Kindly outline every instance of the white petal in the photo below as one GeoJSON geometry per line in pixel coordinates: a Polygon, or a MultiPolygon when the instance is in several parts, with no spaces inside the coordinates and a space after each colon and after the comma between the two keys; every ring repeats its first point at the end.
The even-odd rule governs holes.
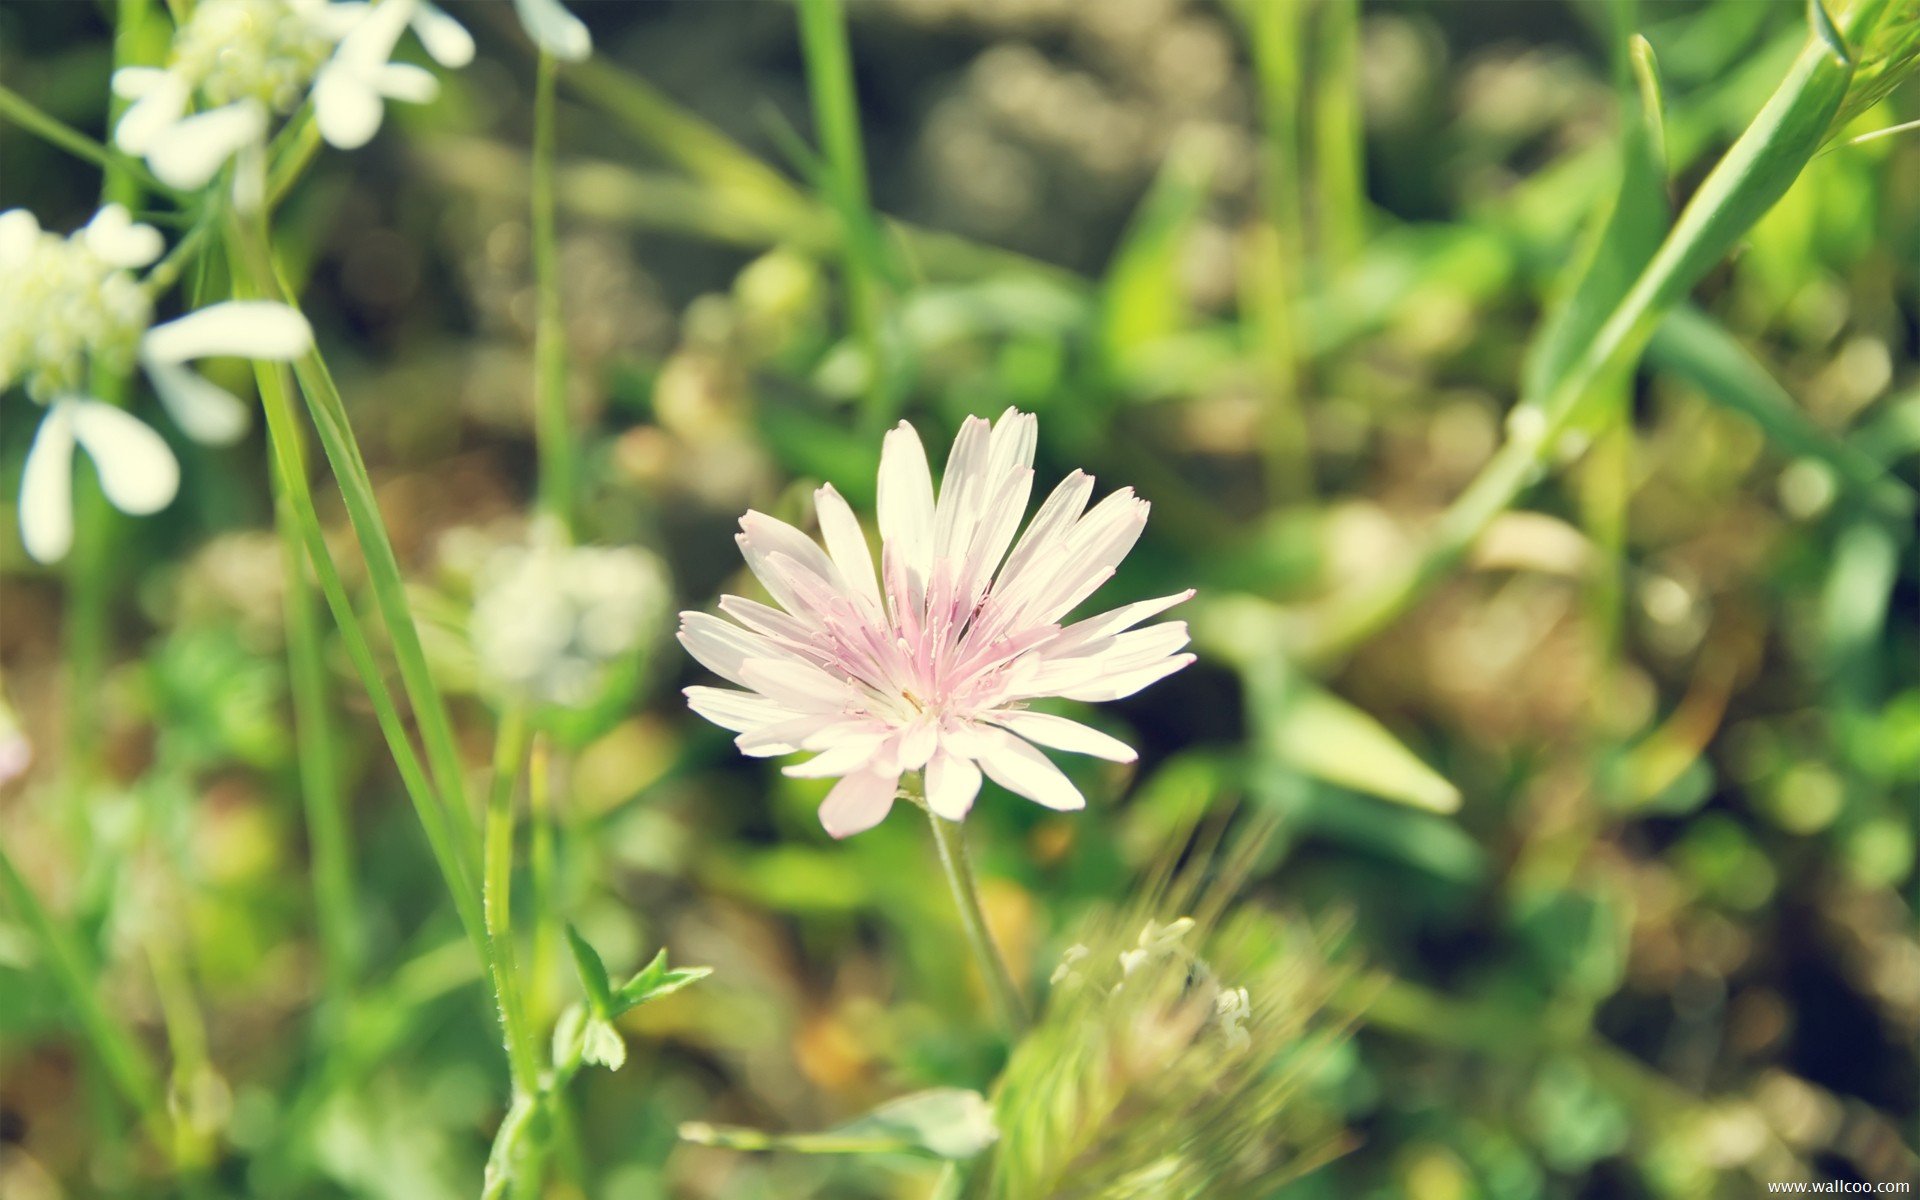
{"type": "Polygon", "coordinates": [[[844,776],[854,773],[873,773],[866,769],[873,765],[883,739],[870,738],[863,741],[844,742],[822,751],[811,759],[783,768],[783,774],[796,778],[820,778],[844,776]]]}
{"type": "Polygon", "coordinates": [[[146,515],[163,509],[176,495],[180,472],[174,455],[157,433],[124,410],[93,400],[75,400],[70,402],[74,435],[96,464],[102,489],[113,506],[130,515],[146,515]]]}
{"type": "Polygon", "coordinates": [[[1088,702],[1105,702],[1128,696],[1196,661],[1196,655],[1180,654],[1156,663],[1136,668],[1121,674],[1107,676],[1083,686],[1066,689],[1056,693],[1065,698],[1088,702]]]}
{"type": "Polygon", "coordinates": [[[75,442],[71,420],[70,402],[60,401],[50,407],[28,452],[23,473],[19,509],[19,521],[23,544],[29,555],[41,563],[53,563],[63,558],[71,547],[73,533],[72,488],[72,464],[75,442]]]}
{"type": "Polygon", "coordinates": [[[697,685],[683,689],[691,710],[712,723],[728,730],[739,732],[782,721],[795,715],[791,710],[757,693],[697,685]]]}
{"type": "Polygon", "coordinates": [[[170,77],[166,69],[150,66],[128,66],[116,70],[111,77],[110,86],[113,96],[127,100],[137,100],[148,94],[157,86],[170,77]]]}
{"type": "Polygon", "coordinates": [[[1059,768],[1037,749],[1016,737],[999,730],[982,728],[977,730],[975,742],[979,749],[978,762],[987,775],[1002,786],[1043,806],[1063,812],[1085,808],[1085,798],[1059,768]]]}
{"type": "Polygon", "coordinates": [[[829,793],[820,806],[819,813],[823,827],[834,838],[843,838],[875,826],[889,813],[898,789],[898,777],[862,771],[844,777],[829,793]]]}
{"type": "Polygon", "coordinates": [[[288,361],[308,351],[313,345],[311,326],[295,308],[272,301],[246,300],[215,303],[150,330],[142,340],[142,357],[152,361],[179,363],[210,356],[233,356],[269,361],[288,361]]]}
{"type": "Polygon", "coordinates": [[[12,266],[22,263],[32,252],[41,232],[37,219],[32,212],[20,207],[0,212],[0,265],[12,266]]]}
{"type": "Polygon", "coordinates": [[[1046,644],[1046,652],[1050,654],[1063,653],[1130,629],[1138,623],[1190,599],[1196,594],[1192,588],[1183,592],[1131,604],[1089,617],[1063,629],[1057,639],[1046,644]]]}
{"type": "Polygon", "coordinates": [[[993,722],[1037,744],[1057,750],[1088,755],[1120,763],[1131,763],[1137,759],[1137,753],[1127,744],[1088,726],[1057,715],[1030,711],[1014,711],[994,713],[990,718],[993,722]]]}
{"type": "Polygon", "coordinates": [[[871,552],[866,537],[850,507],[829,483],[815,492],[816,512],[822,535],[833,564],[839,571],[841,579],[872,605],[876,613],[880,610],[881,600],[871,552]]]}
{"type": "Polygon", "coordinates": [[[564,61],[582,61],[591,54],[591,36],[585,25],[556,0],[515,0],[515,5],[522,23],[531,39],[542,49],[564,61]]]}
{"type": "Polygon", "coordinates": [[[957,821],[964,819],[972,807],[980,786],[982,776],[979,767],[969,759],[948,753],[943,750],[932,757],[927,766],[925,776],[927,803],[934,813],[948,820],[957,821]]]}
{"type": "Polygon", "coordinates": [[[177,426],[194,440],[207,445],[230,445],[241,437],[249,425],[249,411],[244,403],[227,390],[205,379],[189,368],[173,363],[150,359],[145,362],[146,372],[160,400],[177,426]]]}
{"type": "Polygon", "coordinates": [[[442,66],[456,69],[468,65],[475,55],[474,39],[460,23],[432,4],[421,3],[413,16],[412,28],[431,58],[442,66]]]}
{"type": "Polygon", "coordinates": [[[919,580],[924,581],[931,561],[934,508],[932,482],[924,447],[913,428],[903,421],[885,436],[878,477],[877,516],[883,542],[919,580]]]}
{"type": "Polygon", "coordinates": [[[114,139],[116,146],[130,154],[146,155],[162,133],[172,128],[185,115],[189,94],[188,85],[183,79],[169,72],[156,70],[152,74],[135,73],[138,69],[128,68],[115,73],[114,84],[117,92],[122,85],[122,76],[127,78],[126,86],[140,89],[138,98],[123,114],[115,128],[114,139]]]}
{"type": "Polygon", "coordinates": [[[163,183],[182,190],[193,190],[205,185],[242,146],[265,137],[266,115],[257,102],[243,101],[181,119],[156,134],[145,152],[149,166],[163,183]]]}
{"type": "Polygon", "coordinates": [[[358,148],[370,141],[380,126],[383,115],[383,100],[370,82],[355,71],[351,65],[337,62],[324,67],[319,74],[312,92],[316,123],[325,141],[336,148],[349,150],[358,148]]]}
{"type": "Polygon", "coordinates": [[[428,103],[438,95],[439,86],[437,78],[425,68],[405,63],[388,63],[379,67],[371,77],[375,90],[388,99],[411,103],[428,103]]]}
{"type": "Polygon", "coordinates": [[[163,240],[157,230],[150,226],[133,222],[126,208],[118,203],[105,205],[86,226],[83,236],[88,249],[102,260],[116,267],[131,268],[143,267],[158,259],[164,248],[163,240]]]}

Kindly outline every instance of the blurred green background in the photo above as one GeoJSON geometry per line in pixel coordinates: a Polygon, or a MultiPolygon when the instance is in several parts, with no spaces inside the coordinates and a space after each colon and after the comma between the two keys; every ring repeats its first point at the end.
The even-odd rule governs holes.
{"type": "MultiPolygon", "coordinates": [[[[793,8],[779,3],[580,3],[597,56],[561,76],[560,261],[587,541],[644,544],[665,557],[681,608],[740,587],[732,523],[750,505],[804,524],[819,480],[869,507],[881,427],[903,415],[937,448],[966,413],[1039,412],[1041,486],[1080,466],[1154,502],[1148,534],[1103,597],[1116,603],[1191,586],[1199,664],[1100,715],[1143,753],[1137,766],[1070,763],[1092,806],[1062,817],[990,789],[969,823],[993,922],[1019,968],[1044,981],[1086,911],[1125,896],[1202,814],[1269,813],[1277,822],[1243,902],[1325,922],[1373,999],[1303,1100],[1349,1131],[1348,1153],[1278,1194],[1306,1198],[1740,1197],[1780,1179],[1919,1180],[1920,598],[1907,489],[1920,470],[1920,133],[1829,149],[1694,295],[1698,306],[1580,426],[1581,445],[1401,616],[1344,636],[1345,600],[1415,556],[1423,531],[1498,447],[1544,325],[1614,194],[1634,105],[1624,32],[1645,33],[1665,83],[1667,194],[1683,200],[1773,89],[1808,30],[1799,3],[859,0],[847,12],[874,208],[893,218],[855,252],[853,304],[793,8]],[[1785,391],[1701,367],[1730,338],[1785,391]]],[[[281,631],[282,571],[260,434],[222,451],[180,441],[182,495],[72,571],[97,571],[112,637],[94,687],[73,686],[71,578],[26,562],[11,511],[33,412],[0,399],[4,687],[34,763],[0,789],[0,838],[101,967],[106,996],[169,1068],[171,1102],[209,1146],[205,1195],[424,1197],[473,1195],[506,1089],[486,994],[343,651],[328,646],[365,946],[359,996],[323,1007],[281,631]]],[[[924,1197],[934,1172],[914,1161],[751,1156],[675,1144],[684,1119],[816,1130],[914,1087],[986,1087],[1005,1056],[912,814],[838,845],[817,828],[818,787],[741,756],[677,696],[703,677],[663,627],[635,697],[557,755],[555,904],[621,973],[665,946],[714,977],[632,1016],[626,1069],[583,1074],[574,1096],[582,1168],[550,1196],[924,1197]]],[[[277,219],[448,681],[462,678],[457,630],[475,549],[520,536],[534,485],[528,168],[533,59],[505,4],[449,4],[480,38],[480,58],[355,155],[325,153],[277,219]]],[[[9,1199],[176,1194],[69,1032],[70,1014],[21,927],[0,908],[0,1189],[9,1199]]],[[[0,6],[0,81],[83,131],[102,133],[111,30],[98,4],[37,0],[0,6]]],[[[0,122],[0,201],[64,232],[92,214],[99,172],[0,122]]],[[[1842,140],[1920,116],[1910,88],[1853,115],[1842,140]]],[[[476,780],[487,768],[489,716],[471,693],[456,702],[476,780]]],[[[557,954],[533,1003],[549,1017],[577,988],[557,954]]],[[[322,482],[323,511],[356,569],[338,493],[322,482]]]]}

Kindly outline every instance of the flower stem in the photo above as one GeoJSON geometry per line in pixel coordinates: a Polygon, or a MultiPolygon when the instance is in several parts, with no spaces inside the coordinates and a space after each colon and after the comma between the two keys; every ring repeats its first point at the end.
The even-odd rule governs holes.
{"type": "Polygon", "coordinates": [[[82,952],[54,922],[17,869],[0,840],[0,893],[38,947],[55,980],[64,992],[72,1014],[106,1074],[136,1112],[155,1146],[172,1148],[173,1137],[158,1076],[144,1049],[107,1009],[96,977],[82,952]]]}
{"type": "Polygon", "coordinates": [[[346,808],[337,768],[335,733],[330,710],[320,623],[306,567],[306,551],[297,514],[276,470],[276,526],[281,543],[285,578],[284,616],[296,738],[295,753],[310,845],[316,921],[329,1000],[338,1005],[349,996],[358,961],[358,905],[346,808]]]}
{"type": "Polygon", "coordinates": [[[963,930],[989,988],[1003,1024],[1016,1037],[1025,1032],[1028,1022],[1025,1003],[1005,962],[994,943],[983,912],[966,848],[962,823],[946,820],[928,809],[928,815],[936,847],[959,913],[963,930]]]}
{"type": "Polygon", "coordinates": [[[486,812],[484,846],[485,880],[482,906],[489,950],[488,959],[516,1095],[537,1096],[539,1092],[538,1064],[531,1044],[514,950],[511,911],[511,892],[514,814],[513,801],[518,779],[528,757],[529,727],[523,713],[513,709],[503,716],[497,735],[493,768],[494,773],[486,812]]]}
{"type": "Polygon", "coordinates": [[[531,232],[536,294],[534,417],[539,468],[538,493],[541,509],[571,533],[576,470],[573,437],[566,393],[566,351],[559,282],[554,181],[556,59],[544,50],[539,57],[535,98],[531,188],[531,232]]]}

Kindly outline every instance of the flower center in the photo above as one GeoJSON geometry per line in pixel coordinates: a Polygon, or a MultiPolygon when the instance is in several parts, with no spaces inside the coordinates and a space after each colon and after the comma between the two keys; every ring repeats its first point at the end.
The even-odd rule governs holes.
{"type": "Polygon", "coordinates": [[[288,112],[301,101],[308,83],[326,59],[332,43],[306,16],[284,0],[202,0],[175,39],[170,69],[196,88],[210,105],[218,106],[253,98],[276,112],[288,112]]]}
{"type": "Polygon", "coordinates": [[[41,402],[83,388],[91,361],[117,369],[128,365],[152,317],[149,295],[128,271],[112,266],[88,249],[79,233],[67,238],[41,231],[11,278],[6,280],[8,296],[0,304],[0,390],[22,380],[30,396],[41,402]]]}

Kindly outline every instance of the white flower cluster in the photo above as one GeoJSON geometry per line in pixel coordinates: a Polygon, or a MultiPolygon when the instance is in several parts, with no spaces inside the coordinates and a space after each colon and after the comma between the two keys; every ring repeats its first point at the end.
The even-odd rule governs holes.
{"type": "Polygon", "coordinates": [[[636,547],[571,547],[552,535],[538,535],[530,545],[496,549],[479,573],[468,633],[483,676],[499,691],[520,702],[563,707],[581,707],[599,698],[623,665],[631,663],[662,630],[672,597],[665,572],[656,556],[636,547]]]}
{"type": "MultiPolygon", "coordinates": [[[[475,45],[467,29],[427,0],[200,0],[176,31],[165,66],[121,68],[112,78],[115,94],[132,102],[114,130],[118,148],[145,158],[157,178],[171,187],[191,191],[205,186],[236,156],[244,165],[239,184],[257,190],[270,121],[294,111],[310,95],[320,136],[336,148],[351,149],[368,143],[382,123],[386,100],[426,103],[437,95],[438,81],[424,68],[392,60],[401,37],[411,27],[432,60],[444,67],[462,67],[473,59],[475,45]]],[[[556,58],[584,59],[592,47],[586,27],[554,0],[514,0],[528,33],[556,58]]]]}
{"type": "Polygon", "coordinates": [[[230,355],[284,362],[311,346],[311,328],[294,308],[270,302],[234,301],[210,306],[152,327],[152,294],[132,272],[157,260],[164,244],[156,229],[133,221],[124,207],[108,204],[82,230],[65,237],[42,230],[34,215],[18,208],[0,214],[0,394],[22,384],[27,395],[47,410],[27,456],[18,511],[23,544],[35,559],[48,563],[63,558],[72,541],[71,471],[76,445],[94,458],[104,493],[117,508],[135,516],[158,511],[171,501],[178,487],[178,462],[159,435],[128,412],[86,394],[90,368],[125,369],[137,360],[175,422],[191,437],[209,443],[231,442],[247,427],[247,410],[236,397],[189,369],[193,359],[230,355]]]}

